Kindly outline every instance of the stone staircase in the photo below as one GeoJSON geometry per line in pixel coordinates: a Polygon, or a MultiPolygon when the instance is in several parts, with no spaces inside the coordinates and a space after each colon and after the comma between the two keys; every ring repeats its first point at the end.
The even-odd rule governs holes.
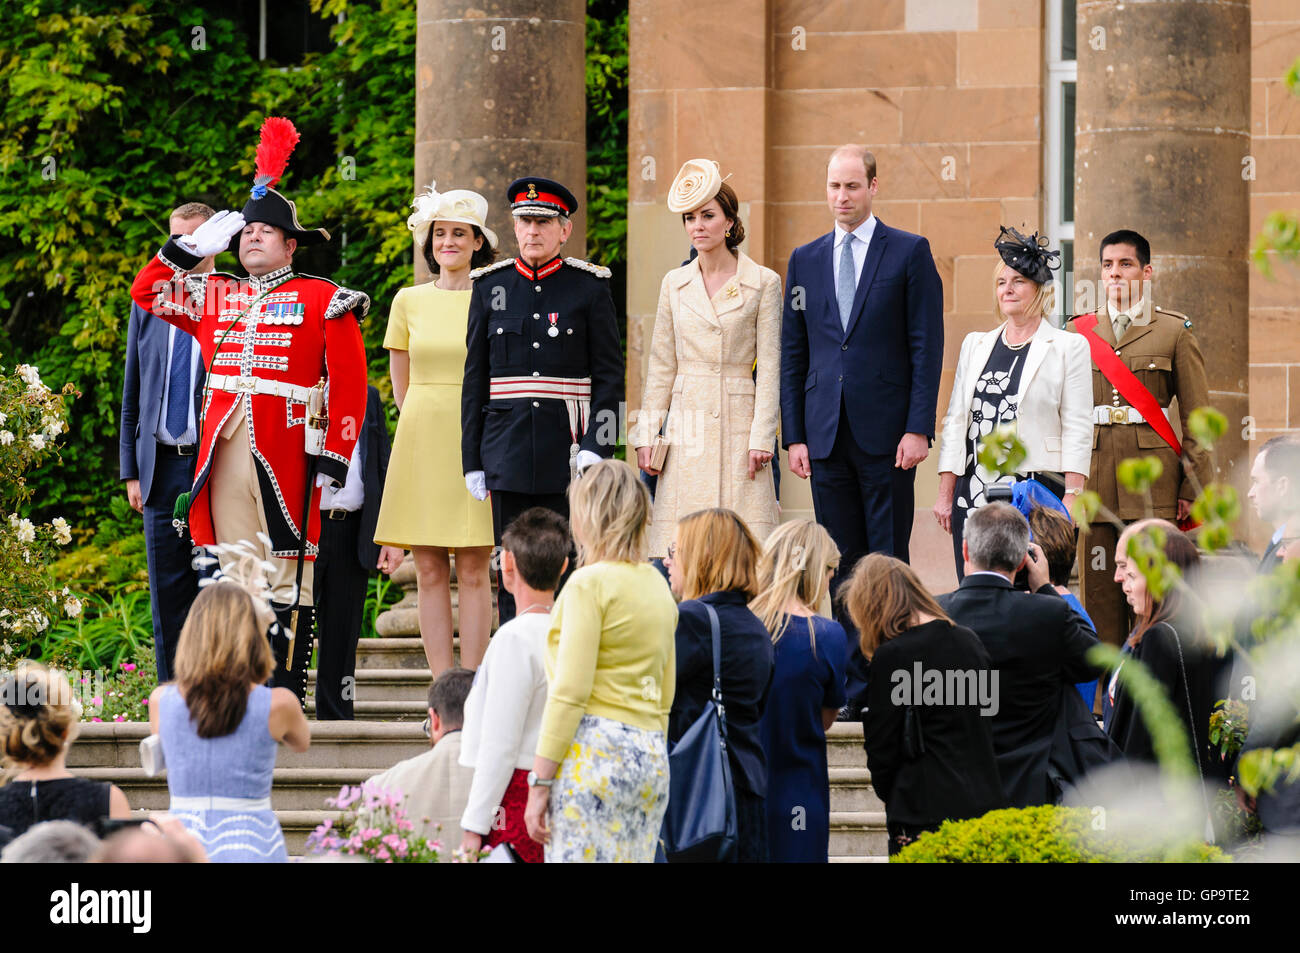
{"type": "MultiPolygon", "coordinates": [[[[386,637],[361,640],[359,647],[354,705],[358,721],[314,721],[314,670],[309,675],[308,715],[311,719],[311,747],[302,755],[281,748],[277,761],[272,798],[291,855],[302,854],[307,835],[327,818],[340,816],[324,802],[346,784],[356,784],[428,748],[420,723],[426,715],[426,695],[431,675],[418,637],[386,637]]],[[[886,836],[883,806],[873,792],[865,761],[859,724],[837,723],[827,735],[831,788],[830,853],[833,862],[870,862],[886,860],[886,836]]],[[[68,766],[80,776],[117,783],[136,810],[165,810],[169,801],[165,778],[146,778],[139,764],[138,744],[149,731],[146,723],[87,723],[69,752],[68,766]]]]}

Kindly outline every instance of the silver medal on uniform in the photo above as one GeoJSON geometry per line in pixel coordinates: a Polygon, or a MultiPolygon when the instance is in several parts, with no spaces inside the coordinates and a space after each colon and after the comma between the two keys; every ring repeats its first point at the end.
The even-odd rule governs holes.
{"type": "Polygon", "coordinates": [[[558,313],[548,313],[547,317],[550,324],[547,333],[551,338],[558,337],[559,333],[557,325],[559,314],[558,313]]]}

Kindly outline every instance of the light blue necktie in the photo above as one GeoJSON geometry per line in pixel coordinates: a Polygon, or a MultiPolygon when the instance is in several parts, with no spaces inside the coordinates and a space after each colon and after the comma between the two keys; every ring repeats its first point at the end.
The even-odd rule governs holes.
{"type": "Polygon", "coordinates": [[[191,382],[191,354],[192,340],[190,335],[177,329],[174,333],[167,397],[166,429],[171,438],[179,441],[185,434],[189,427],[189,413],[191,382]]]}
{"type": "Polygon", "coordinates": [[[854,258],[852,250],[852,246],[855,236],[850,233],[843,239],[839,271],[837,282],[837,298],[842,328],[846,332],[849,323],[856,289],[854,258]]]}

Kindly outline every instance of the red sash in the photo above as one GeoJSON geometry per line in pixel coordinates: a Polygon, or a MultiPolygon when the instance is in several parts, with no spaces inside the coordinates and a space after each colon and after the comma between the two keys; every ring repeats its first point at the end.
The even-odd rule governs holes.
{"type": "Polygon", "coordinates": [[[1131,406],[1138,410],[1159,436],[1181,457],[1182,448],[1163,410],[1156,399],[1131,371],[1113,348],[1094,331],[1099,319],[1095,314],[1079,315],[1073,319],[1076,328],[1089,344],[1092,359],[1105,378],[1113,385],[1131,406]]]}

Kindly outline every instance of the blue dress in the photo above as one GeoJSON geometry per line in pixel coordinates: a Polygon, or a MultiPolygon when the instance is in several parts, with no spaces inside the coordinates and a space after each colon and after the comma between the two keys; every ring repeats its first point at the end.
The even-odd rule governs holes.
{"type": "Polygon", "coordinates": [[[822,721],[822,709],[838,709],[845,704],[845,668],[849,652],[848,638],[840,623],[814,615],[811,639],[806,618],[792,617],[776,645],[773,679],[759,730],[769,769],[766,805],[771,862],[828,862],[830,795],[825,732],[822,721]]]}
{"type": "Polygon", "coordinates": [[[288,862],[282,830],[269,802],[278,745],[268,731],[272,690],[262,685],[251,690],[243,719],[233,733],[217,738],[199,738],[186,704],[174,685],[166,685],[159,700],[159,730],[166,765],[168,786],[172,801],[171,811],[203,845],[211,862],[288,862]]]}

